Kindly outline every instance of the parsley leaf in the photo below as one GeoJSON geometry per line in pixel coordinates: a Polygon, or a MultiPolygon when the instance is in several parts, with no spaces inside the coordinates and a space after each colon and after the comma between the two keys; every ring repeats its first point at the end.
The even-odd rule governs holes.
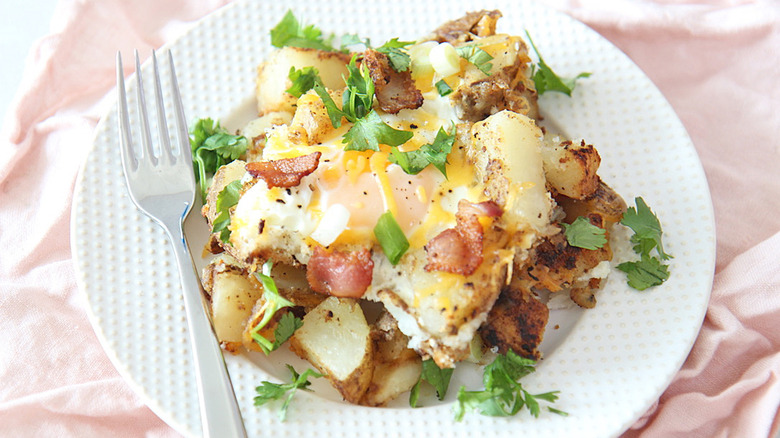
{"type": "Polygon", "coordinates": [[[493,57],[475,44],[471,44],[456,48],[456,51],[460,57],[465,59],[476,67],[486,75],[490,76],[490,71],[492,67],[492,63],[489,62],[493,59],[493,57]]]}
{"type": "Polygon", "coordinates": [[[422,362],[422,372],[417,382],[413,387],[410,394],[410,398],[409,402],[411,407],[417,407],[420,388],[423,381],[427,382],[435,388],[438,400],[442,400],[445,398],[451,377],[454,369],[450,368],[440,369],[432,359],[427,359],[422,362]]]}
{"type": "Polygon", "coordinates": [[[296,69],[293,65],[290,69],[288,76],[292,83],[291,87],[285,91],[297,98],[298,98],[308,91],[313,88],[315,84],[323,84],[317,68],[310,66],[304,67],[301,69],[296,69]]]}
{"type": "Polygon", "coordinates": [[[356,34],[345,34],[340,37],[340,48],[342,52],[348,52],[348,47],[358,45],[370,46],[370,39],[362,39],[356,34]]]}
{"type": "Polygon", "coordinates": [[[217,196],[215,209],[218,213],[213,223],[212,233],[220,233],[220,241],[228,243],[231,232],[229,228],[231,220],[229,210],[238,203],[242,186],[241,180],[235,180],[225,186],[223,190],[217,196]]]}
{"type": "Polygon", "coordinates": [[[634,235],[630,238],[634,245],[634,251],[641,255],[648,255],[655,248],[662,260],[667,260],[672,257],[664,251],[662,241],[662,231],[660,222],[657,217],[647,205],[642,197],[635,198],[636,207],[629,207],[623,216],[621,223],[634,231],[634,235]]]}
{"type": "Polygon", "coordinates": [[[295,331],[303,326],[303,320],[290,312],[286,312],[282,316],[279,321],[276,329],[274,333],[274,339],[272,351],[277,349],[293,335],[295,331]]]}
{"type": "Polygon", "coordinates": [[[271,40],[271,44],[275,47],[279,48],[287,46],[318,49],[328,51],[332,51],[333,47],[323,38],[321,30],[314,25],[302,26],[290,9],[282,19],[270,32],[271,40]]]}
{"type": "Polygon", "coordinates": [[[409,140],[414,134],[409,131],[397,130],[386,124],[372,108],[375,90],[373,82],[365,65],[356,66],[356,56],[353,56],[348,66],[349,75],[346,79],[346,88],[343,95],[342,109],[340,109],[322,84],[316,83],[313,88],[323,102],[325,106],[332,124],[336,129],[341,126],[343,117],[354,124],[343,137],[342,142],[346,144],[345,150],[354,150],[361,151],[370,150],[379,151],[379,144],[384,144],[390,146],[398,146],[409,140]]]}
{"type": "Polygon", "coordinates": [[[262,267],[262,272],[255,272],[255,276],[261,281],[264,290],[263,297],[264,301],[261,308],[256,314],[262,315],[261,320],[251,328],[250,333],[252,338],[261,348],[267,354],[269,354],[280,346],[285,340],[291,336],[295,329],[299,328],[303,324],[295,321],[290,322],[288,317],[283,326],[281,321],[286,318],[283,314],[274,333],[274,343],[258,333],[270,323],[278,311],[287,307],[294,307],[294,304],[280,295],[274,281],[270,276],[272,267],[272,263],[269,259],[262,267]],[[280,336],[279,340],[276,336],[280,336]]]}
{"type": "Polygon", "coordinates": [[[388,160],[398,165],[408,174],[413,175],[417,174],[430,164],[437,168],[445,177],[447,176],[446,169],[447,157],[451,150],[455,140],[456,130],[454,126],[451,134],[449,134],[442,128],[437,132],[437,136],[432,144],[425,144],[416,150],[403,152],[394,147],[388,160]]]}
{"type": "Polygon", "coordinates": [[[570,224],[562,223],[564,230],[565,236],[570,246],[593,250],[603,247],[607,240],[605,235],[606,230],[600,227],[593,225],[586,217],[579,216],[570,224]]]}
{"type": "Polygon", "coordinates": [[[358,68],[356,65],[356,56],[353,56],[347,67],[349,72],[346,82],[346,88],[343,95],[342,110],[345,114],[348,120],[354,123],[358,119],[362,118],[372,109],[375,90],[373,81],[370,76],[367,65],[363,64],[358,68]]]}
{"type": "Polygon", "coordinates": [[[660,285],[669,278],[670,274],[667,265],[662,264],[658,258],[643,254],[641,260],[634,262],[623,262],[616,267],[627,274],[628,282],[629,286],[640,291],[644,290],[650,287],[660,285]]]}
{"type": "Polygon", "coordinates": [[[442,79],[437,82],[436,82],[435,86],[439,95],[443,97],[448,95],[452,93],[453,89],[443,80],[445,79],[442,79]]]}
{"type": "Polygon", "coordinates": [[[377,51],[387,55],[391,68],[398,72],[406,71],[410,68],[411,62],[411,56],[405,49],[405,47],[415,43],[411,41],[399,41],[398,38],[393,38],[376,49],[377,51]]]}
{"type": "Polygon", "coordinates": [[[296,391],[300,389],[311,391],[307,388],[312,384],[308,380],[310,377],[315,378],[323,377],[323,375],[309,368],[301,374],[298,374],[296,370],[290,365],[286,365],[292,375],[291,383],[274,383],[267,381],[263,381],[261,386],[255,387],[257,395],[254,399],[254,406],[261,406],[273,400],[278,400],[287,395],[286,399],[282,405],[279,414],[280,421],[285,421],[287,411],[290,403],[296,391]]]}
{"type": "Polygon", "coordinates": [[[379,151],[379,144],[384,144],[390,146],[398,146],[406,142],[413,136],[412,132],[395,129],[383,122],[379,116],[375,111],[372,110],[364,117],[357,119],[347,133],[343,136],[343,143],[347,144],[344,150],[353,150],[362,151],[369,150],[379,151]]]}
{"type": "Polygon", "coordinates": [[[585,72],[579,74],[573,78],[562,78],[555,73],[545,62],[536,47],[527,30],[526,35],[534,51],[539,59],[539,62],[532,67],[532,78],[534,82],[537,93],[540,95],[547,91],[555,91],[563,93],[570,96],[575,87],[577,79],[590,77],[591,73],[585,72]]]}
{"type": "MultiPolygon", "coordinates": [[[[533,416],[538,417],[540,410],[539,399],[551,403],[556,401],[558,397],[558,391],[554,391],[535,395],[526,391],[517,380],[535,371],[535,361],[519,356],[510,350],[504,355],[499,355],[492,363],[485,367],[483,377],[484,391],[466,391],[464,386],[459,389],[457,398],[458,402],[454,407],[456,421],[461,421],[466,412],[475,411],[487,416],[511,416],[519,412],[525,406],[533,416]]],[[[550,409],[551,412],[561,415],[567,415],[566,413],[557,409],[550,409]]]]}
{"type": "Polygon", "coordinates": [[[215,121],[210,118],[196,120],[190,128],[189,133],[195,177],[201,193],[201,199],[205,203],[210,177],[222,166],[237,159],[246,152],[248,145],[248,140],[244,136],[231,135],[215,121]]]}

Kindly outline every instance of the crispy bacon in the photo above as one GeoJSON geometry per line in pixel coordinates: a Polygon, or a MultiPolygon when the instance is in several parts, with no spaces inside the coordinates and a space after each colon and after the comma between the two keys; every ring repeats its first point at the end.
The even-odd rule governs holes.
{"type": "Polygon", "coordinates": [[[291,158],[287,158],[262,162],[251,162],[246,164],[246,169],[253,177],[263,179],[269,187],[281,187],[285,188],[297,186],[300,182],[302,178],[310,174],[317,169],[322,152],[315,152],[307,155],[291,158]]]}
{"type": "Polygon", "coordinates": [[[307,266],[306,276],[312,290],[319,293],[340,297],[361,298],[372,281],[374,264],[371,258],[371,252],[366,248],[356,251],[347,252],[335,250],[330,252],[321,247],[316,246],[307,266]]]}
{"type": "Polygon", "coordinates": [[[423,97],[419,89],[415,85],[409,70],[402,72],[397,72],[391,66],[388,58],[385,54],[369,49],[364,52],[363,62],[367,67],[375,88],[375,93],[380,108],[387,113],[396,114],[402,109],[417,109],[423,104],[423,97]]]}
{"type": "Polygon", "coordinates": [[[474,204],[464,199],[459,202],[456,217],[456,227],[445,230],[431,240],[425,247],[428,262],[425,267],[426,271],[440,271],[458,274],[467,276],[473,274],[482,262],[483,238],[483,229],[479,220],[479,216],[492,217],[499,217],[502,213],[502,209],[495,203],[490,201],[474,204]]]}

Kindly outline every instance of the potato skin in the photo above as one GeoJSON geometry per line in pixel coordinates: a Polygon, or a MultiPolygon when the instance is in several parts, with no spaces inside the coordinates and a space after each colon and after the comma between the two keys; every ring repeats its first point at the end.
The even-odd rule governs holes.
{"type": "Polygon", "coordinates": [[[554,193],[561,194],[574,199],[585,199],[591,196],[599,188],[600,179],[597,174],[601,159],[593,145],[587,144],[583,140],[578,145],[568,140],[558,143],[545,138],[545,146],[542,150],[543,165],[548,185],[554,193]]]}
{"type": "Polygon", "coordinates": [[[546,305],[538,300],[528,289],[514,285],[510,285],[503,290],[499,298],[490,312],[486,321],[479,331],[483,341],[488,347],[497,347],[500,354],[504,354],[510,349],[521,356],[536,360],[541,359],[541,353],[537,348],[542,342],[549,315],[549,311],[546,305]]]}
{"type": "Polygon", "coordinates": [[[356,300],[333,297],[329,297],[307,314],[303,320],[303,326],[290,338],[290,349],[301,358],[308,361],[329,379],[332,385],[339,391],[347,402],[358,404],[367,391],[372,379],[374,360],[374,345],[370,335],[370,329],[366,321],[361,308],[356,300]]]}
{"type": "Polygon", "coordinates": [[[409,339],[398,329],[396,320],[385,310],[376,322],[372,325],[371,334],[375,352],[372,379],[370,385],[359,404],[369,406],[384,406],[404,392],[409,391],[418,381],[422,368],[422,359],[415,351],[407,347],[409,339]]]}

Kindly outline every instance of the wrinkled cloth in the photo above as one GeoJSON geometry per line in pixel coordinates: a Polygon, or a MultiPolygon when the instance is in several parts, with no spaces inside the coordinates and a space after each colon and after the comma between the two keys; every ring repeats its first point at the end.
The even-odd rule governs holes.
{"type": "MultiPolygon", "coordinates": [[[[624,434],[628,437],[774,437],[780,427],[777,412],[780,401],[780,163],[780,4],[774,1],[686,0],[547,0],[550,5],[587,24],[628,54],[662,91],[686,127],[702,161],[713,198],[717,235],[717,261],[711,301],[699,336],[685,364],[656,404],[624,434]]],[[[166,1],[81,0],[60,2],[49,34],[34,45],[25,64],[25,77],[3,126],[0,143],[0,337],[0,436],[102,437],[107,436],[175,437],[179,434],[155,416],[114,369],[88,321],[84,302],[76,285],[69,234],[72,194],[79,168],[88,154],[96,123],[109,106],[115,79],[114,62],[116,51],[146,53],[177,37],[197,20],[227,2],[218,0],[166,1]]]]}

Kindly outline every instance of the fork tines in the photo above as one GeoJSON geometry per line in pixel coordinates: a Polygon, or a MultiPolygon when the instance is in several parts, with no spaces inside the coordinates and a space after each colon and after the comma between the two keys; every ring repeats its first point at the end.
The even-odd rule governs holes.
{"type": "Polygon", "coordinates": [[[178,158],[185,160],[191,160],[191,154],[188,139],[188,135],[178,83],[176,77],[173,56],[170,50],[168,51],[170,78],[170,86],[172,95],[175,120],[175,132],[178,145],[172,145],[166,119],[165,104],[163,97],[160,73],[156,53],[152,50],[152,60],[154,79],[155,104],[160,145],[160,153],[154,151],[144,88],[144,84],[139,53],[135,50],[137,110],[140,118],[140,127],[142,148],[138,149],[134,145],[131,131],[121,52],[117,53],[118,108],[121,138],[123,152],[122,156],[126,170],[133,171],[138,169],[140,160],[145,159],[153,166],[160,164],[175,164],[178,158]]]}

